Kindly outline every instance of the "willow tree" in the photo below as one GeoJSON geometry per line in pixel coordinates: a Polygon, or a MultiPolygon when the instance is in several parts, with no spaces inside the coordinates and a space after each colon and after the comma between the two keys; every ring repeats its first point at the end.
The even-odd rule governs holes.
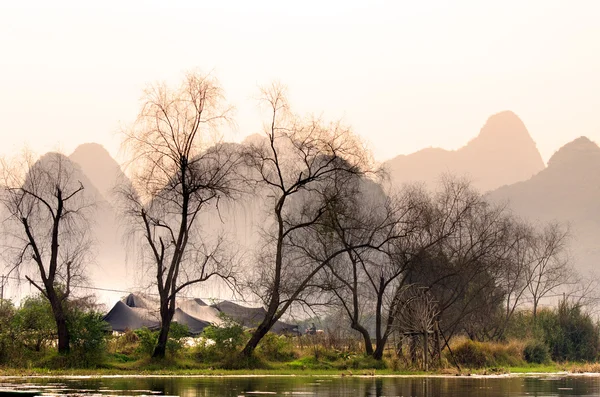
{"type": "Polygon", "coordinates": [[[231,197],[236,188],[234,173],[238,157],[230,145],[219,143],[218,127],[229,121],[230,108],[225,105],[222,90],[215,77],[189,73],[180,86],[174,89],[162,84],[152,86],[144,92],[142,108],[133,126],[124,131],[123,146],[130,159],[131,184],[123,184],[119,191],[134,237],[141,239],[141,260],[153,267],[159,296],[161,328],[153,357],[164,357],[170,327],[175,310],[176,295],[187,287],[217,276],[229,281],[233,276],[233,268],[230,261],[225,260],[222,239],[204,235],[199,220],[200,213],[223,198],[231,197]]]}
{"type": "Polygon", "coordinates": [[[94,206],[94,196],[86,193],[78,173],[78,168],[64,156],[58,153],[48,153],[36,162],[30,153],[15,162],[3,162],[3,181],[1,201],[5,208],[4,232],[6,233],[4,254],[8,254],[12,270],[22,275],[49,301],[56,326],[59,353],[68,353],[70,349],[70,337],[67,322],[67,301],[71,294],[73,285],[84,279],[85,265],[91,261],[92,241],[89,234],[89,222],[94,206]]]}

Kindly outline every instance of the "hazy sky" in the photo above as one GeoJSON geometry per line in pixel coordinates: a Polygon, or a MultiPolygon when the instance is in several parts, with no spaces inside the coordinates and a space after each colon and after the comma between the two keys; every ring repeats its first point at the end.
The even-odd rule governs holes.
{"type": "Polygon", "coordinates": [[[237,108],[237,131],[229,135],[235,141],[260,130],[261,124],[256,107],[257,86],[276,80],[288,85],[292,104],[298,111],[322,113],[327,118],[342,118],[367,140],[379,161],[430,146],[456,149],[475,136],[489,115],[509,108],[521,116],[546,161],[562,145],[582,135],[600,142],[600,1],[532,1],[399,1],[103,1],[91,8],[86,1],[0,1],[0,154],[7,154],[27,144],[38,153],[57,148],[68,154],[80,143],[100,142],[114,155],[118,151],[120,125],[131,122],[137,114],[141,92],[148,83],[162,80],[177,82],[186,70],[197,68],[215,73],[225,88],[228,100],[237,108]]]}

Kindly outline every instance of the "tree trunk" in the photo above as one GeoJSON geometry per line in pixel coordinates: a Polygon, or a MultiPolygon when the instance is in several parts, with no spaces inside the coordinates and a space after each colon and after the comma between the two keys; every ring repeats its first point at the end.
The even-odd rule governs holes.
{"type": "Polygon", "coordinates": [[[373,357],[377,360],[382,360],[385,347],[388,338],[387,334],[383,334],[376,342],[376,348],[374,352],[373,353],[373,357]]]}
{"type": "Polygon", "coordinates": [[[62,303],[59,299],[55,291],[51,289],[47,292],[48,294],[48,299],[50,303],[52,310],[57,329],[58,343],[58,354],[68,354],[70,350],[70,337],[67,325],[66,316],[62,303]]]}
{"type": "Polygon", "coordinates": [[[442,348],[440,335],[439,326],[436,320],[435,325],[435,334],[436,352],[438,364],[438,368],[442,368],[442,348]]]}
{"type": "Polygon", "coordinates": [[[271,329],[273,321],[273,316],[271,316],[267,315],[261,324],[257,328],[241,352],[241,356],[245,358],[250,358],[261,340],[268,332],[271,329]]]}
{"type": "Polygon", "coordinates": [[[172,320],[174,313],[174,305],[167,305],[166,309],[161,309],[161,326],[156,346],[152,355],[153,358],[165,358],[166,354],[166,349],[168,340],[168,336],[172,320]]]}
{"type": "Polygon", "coordinates": [[[377,360],[381,360],[383,356],[384,347],[387,340],[387,335],[383,334],[381,329],[382,325],[382,317],[383,299],[384,281],[383,277],[380,277],[378,295],[377,293],[376,312],[376,348],[372,356],[377,360]]]}
{"type": "Polygon", "coordinates": [[[64,313],[61,317],[56,319],[58,338],[58,350],[59,354],[65,354],[69,353],[70,349],[70,337],[67,326],[66,318],[65,318],[64,313]]]}
{"type": "Polygon", "coordinates": [[[352,322],[351,327],[352,328],[360,333],[363,337],[365,345],[365,351],[366,355],[373,355],[374,352],[371,340],[370,335],[366,329],[364,327],[357,323],[353,323],[352,322]]]}

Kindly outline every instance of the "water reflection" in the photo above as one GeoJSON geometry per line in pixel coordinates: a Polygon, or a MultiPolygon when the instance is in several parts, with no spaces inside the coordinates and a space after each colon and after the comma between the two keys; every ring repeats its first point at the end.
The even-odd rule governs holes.
{"type": "Polygon", "coordinates": [[[514,377],[492,378],[460,377],[379,378],[337,377],[232,377],[222,378],[200,377],[145,377],[141,378],[121,377],[52,379],[48,378],[17,378],[0,380],[0,388],[24,388],[41,390],[44,396],[155,396],[159,395],[189,397],[226,397],[274,395],[281,396],[306,396],[329,397],[362,396],[366,397],[403,396],[443,397],[450,396],[481,397],[518,396],[591,396],[600,394],[600,379],[596,377],[567,377],[544,376],[540,377],[514,377]]]}

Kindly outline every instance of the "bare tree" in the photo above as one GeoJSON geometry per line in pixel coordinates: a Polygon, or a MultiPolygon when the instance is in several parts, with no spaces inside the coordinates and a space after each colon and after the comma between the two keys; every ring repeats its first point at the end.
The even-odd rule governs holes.
{"type": "Polygon", "coordinates": [[[344,255],[328,263],[323,276],[322,287],[336,296],[340,305],[345,309],[352,327],[364,336],[366,353],[381,360],[388,339],[395,328],[394,323],[397,311],[406,304],[403,292],[408,285],[418,285],[434,289],[439,295],[445,309],[457,307],[456,302],[464,303],[465,291],[471,291],[476,282],[480,283],[479,288],[492,285],[495,279],[482,277],[493,267],[489,263],[499,250],[500,238],[506,234],[497,231],[501,219],[499,210],[489,208],[479,195],[471,190],[467,182],[446,179],[442,190],[433,196],[416,187],[407,187],[400,195],[372,205],[358,194],[353,195],[355,201],[345,207],[337,206],[328,215],[331,220],[333,237],[323,239],[321,246],[325,249],[332,244],[332,240],[348,249],[344,255]],[[355,249],[364,238],[361,234],[373,234],[386,244],[355,249]],[[363,311],[367,311],[375,320],[374,336],[369,332],[363,311]],[[371,344],[375,338],[375,349],[371,344]]]}
{"type": "Polygon", "coordinates": [[[239,157],[234,145],[218,144],[218,127],[229,120],[230,108],[224,106],[222,90],[215,78],[190,72],[178,89],[171,89],[164,84],[155,85],[145,91],[142,108],[134,125],[124,132],[123,146],[130,155],[132,183],[121,187],[119,192],[124,206],[124,212],[133,227],[134,234],[143,243],[142,260],[154,268],[160,303],[161,328],[153,357],[164,357],[169,330],[174,313],[177,294],[187,287],[217,277],[232,281],[234,276],[233,262],[225,259],[224,240],[219,237],[210,238],[204,234],[198,220],[199,216],[208,206],[217,204],[220,199],[232,197],[237,188],[235,172],[239,157]]]}
{"type": "Polygon", "coordinates": [[[1,200],[6,209],[8,217],[5,221],[5,229],[8,243],[7,252],[12,258],[12,271],[25,272],[25,278],[47,298],[50,303],[57,329],[59,354],[66,353],[70,350],[66,303],[72,292],[73,283],[83,278],[85,264],[90,262],[92,241],[89,235],[89,221],[94,202],[94,198],[84,193],[84,186],[78,178],[75,166],[63,155],[56,153],[49,153],[35,163],[31,154],[25,154],[23,163],[15,162],[10,164],[3,160],[3,182],[1,200]]]}
{"type": "MultiPolygon", "coordinates": [[[[263,90],[263,102],[268,108],[270,116],[265,128],[265,139],[256,141],[250,145],[245,157],[247,164],[254,172],[254,181],[258,187],[267,191],[269,211],[269,231],[263,253],[259,258],[258,275],[251,284],[253,291],[263,300],[267,313],[242,351],[242,356],[249,357],[263,337],[292,304],[311,299],[310,291],[315,291],[314,279],[324,266],[349,248],[333,245],[322,255],[313,255],[311,248],[319,229],[326,226],[325,214],[327,207],[345,195],[352,184],[346,183],[357,175],[366,175],[370,169],[370,159],[363,146],[350,130],[339,123],[325,123],[318,119],[302,120],[290,112],[284,90],[280,85],[275,84],[268,89],[263,90]]],[[[372,243],[368,240],[362,244],[372,243]]]]}
{"type": "Polygon", "coordinates": [[[466,183],[447,183],[435,200],[438,214],[451,214],[447,216],[434,215],[433,227],[441,230],[448,229],[446,236],[416,259],[408,271],[407,282],[427,287],[429,291],[438,303],[440,327],[445,335],[451,337],[455,332],[465,331],[473,337],[471,326],[479,320],[481,313],[489,319],[502,304],[505,292],[498,286],[498,275],[506,259],[508,235],[511,231],[504,208],[490,205],[466,183]],[[452,226],[448,228],[449,220],[452,226]]]}
{"type": "MultiPolygon", "coordinates": [[[[505,229],[504,238],[506,239],[502,245],[504,249],[498,250],[498,267],[496,273],[496,283],[504,297],[503,311],[498,313],[498,320],[488,338],[496,340],[502,339],[507,328],[516,310],[524,304],[528,287],[528,272],[532,259],[531,243],[533,236],[533,229],[529,224],[507,215],[503,223],[505,229]]],[[[492,313],[486,313],[487,323],[492,324],[490,320],[494,317],[492,313]]]]}
{"type": "Polygon", "coordinates": [[[431,202],[423,190],[415,187],[407,188],[401,196],[388,197],[379,189],[368,189],[374,191],[375,195],[365,192],[372,182],[364,181],[358,185],[363,187],[348,200],[345,206],[338,205],[330,209],[327,215],[330,220],[332,233],[323,234],[319,245],[325,251],[332,243],[331,239],[348,250],[343,255],[328,263],[321,276],[321,287],[335,296],[339,304],[347,314],[351,327],[363,335],[366,354],[371,355],[381,360],[386,342],[392,330],[393,313],[398,303],[394,296],[403,286],[407,268],[415,256],[435,243],[437,238],[426,232],[430,220],[431,202]],[[372,344],[372,337],[365,322],[370,316],[365,316],[365,311],[375,317],[375,350],[372,344]],[[377,236],[377,240],[386,244],[356,248],[369,236],[377,236]]]}
{"type": "Polygon", "coordinates": [[[567,255],[568,233],[559,223],[549,223],[540,231],[536,233],[531,243],[531,253],[532,259],[530,265],[527,270],[527,282],[529,293],[532,299],[533,307],[533,319],[535,324],[540,300],[560,287],[570,284],[574,282],[574,274],[569,264],[567,255]]]}

